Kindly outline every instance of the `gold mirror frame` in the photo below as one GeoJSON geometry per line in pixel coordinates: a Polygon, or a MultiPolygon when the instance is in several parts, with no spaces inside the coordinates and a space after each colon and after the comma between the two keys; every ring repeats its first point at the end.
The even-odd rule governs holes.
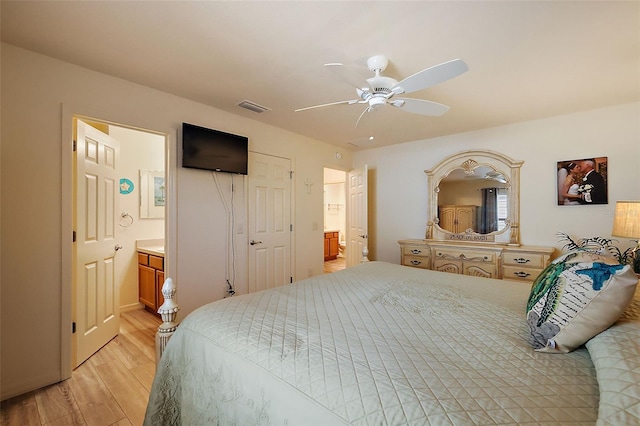
{"type": "Polygon", "coordinates": [[[487,243],[498,244],[520,245],[519,226],[519,204],[520,197],[519,185],[520,169],[524,161],[516,161],[502,154],[486,150],[468,150],[447,157],[431,170],[424,170],[428,177],[429,200],[427,214],[428,219],[425,237],[428,239],[487,243]],[[508,204],[508,215],[504,229],[487,234],[481,234],[468,230],[460,235],[443,229],[439,226],[438,207],[438,195],[440,191],[440,182],[455,170],[460,169],[466,174],[472,175],[475,169],[481,167],[488,167],[502,174],[506,180],[505,188],[509,191],[508,204]]]}

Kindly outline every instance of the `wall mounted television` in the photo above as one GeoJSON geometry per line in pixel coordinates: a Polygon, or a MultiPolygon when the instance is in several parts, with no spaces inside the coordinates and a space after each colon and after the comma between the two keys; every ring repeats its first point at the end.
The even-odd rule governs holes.
{"type": "Polygon", "coordinates": [[[187,123],[182,123],[182,167],[199,169],[247,175],[248,171],[248,137],[232,134],[187,123]]]}

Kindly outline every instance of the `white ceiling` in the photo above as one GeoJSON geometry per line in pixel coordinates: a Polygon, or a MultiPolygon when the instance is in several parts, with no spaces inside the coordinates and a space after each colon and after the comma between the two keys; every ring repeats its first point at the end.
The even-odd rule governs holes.
{"type": "Polygon", "coordinates": [[[358,150],[347,142],[375,136],[376,140],[363,146],[378,146],[429,138],[640,100],[640,2],[636,1],[352,1],[255,1],[110,1],[4,1],[0,3],[2,41],[170,93],[330,143],[358,150]],[[366,68],[366,59],[373,54],[385,54],[391,61],[384,74],[399,80],[421,70],[458,57],[468,64],[469,72],[430,88],[405,95],[447,104],[452,109],[441,117],[426,117],[386,107],[365,118],[356,129],[355,123],[364,105],[342,105],[295,113],[296,108],[356,98],[355,88],[322,66],[327,62],[341,62],[362,76],[362,82],[373,74],[366,68]],[[236,104],[246,99],[271,109],[261,114],[240,109],[236,104]]]}

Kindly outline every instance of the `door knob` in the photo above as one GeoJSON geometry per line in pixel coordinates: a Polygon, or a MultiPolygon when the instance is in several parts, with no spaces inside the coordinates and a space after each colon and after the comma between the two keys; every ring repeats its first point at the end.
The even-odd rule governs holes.
{"type": "Polygon", "coordinates": [[[116,252],[122,249],[124,247],[120,246],[122,245],[116,244],[114,248],[116,252]]]}
{"type": "Polygon", "coordinates": [[[250,243],[251,245],[262,244],[262,242],[260,241],[251,240],[250,243]]]}

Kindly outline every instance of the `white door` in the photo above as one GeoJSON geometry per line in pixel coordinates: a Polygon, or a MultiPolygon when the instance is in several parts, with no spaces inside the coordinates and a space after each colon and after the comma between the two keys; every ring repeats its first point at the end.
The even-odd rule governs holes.
{"type": "Polygon", "coordinates": [[[249,257],[248,292],[254,292],[283,285],[291,282],[291,237],[292,233],[291,212],[291,163],[288,159],[250,152],[249,157],[248,178],[249,220],[248,231],[249,257]]]}
{"type": "Polygon", "coordinates": [[[74,351],[73,368],[78,366],[119,333],[119,295],[116,283],[115,270],[118,223],[116,219],[118,208],[119,179],[116,172],[119,159],[119,145],[116,140],[81,121],[77,120],[76,183],[76,200],[75,207],[76,223],[75,262],[74,319],[76,330],[73,336],[74,351]]]}
{"type": "Polygon", "coordinates": [[[367,190],[368,186],[367,177],[367,167],[365,164],[364,168],[356,169],[348,172],[347,181],[347,210],[346,253],[347,267],[353,266],[360,263],[368,261],[368,221],[367,190]]]}

